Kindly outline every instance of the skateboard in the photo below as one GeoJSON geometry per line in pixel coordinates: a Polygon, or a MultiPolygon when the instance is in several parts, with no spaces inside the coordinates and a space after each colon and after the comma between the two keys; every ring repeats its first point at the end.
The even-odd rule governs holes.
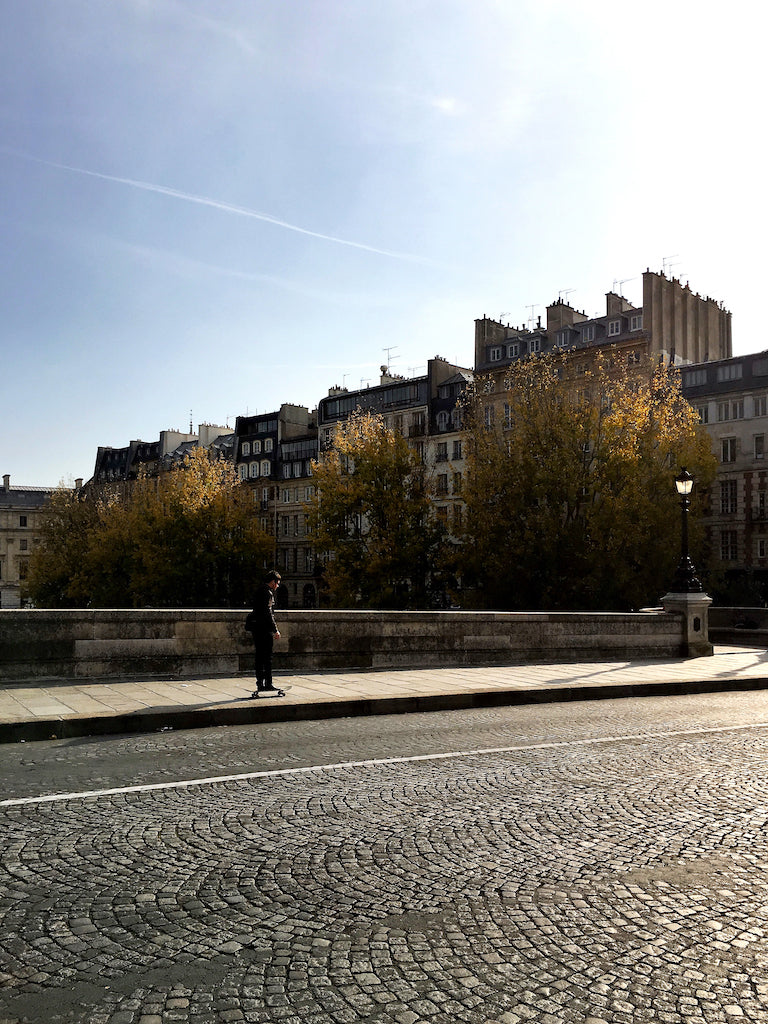
{"type": "Polygon", "coordinates": [[[285,696],[287,691],[291,689],[290,685],[283,687],[276,686],[274,690],[257,690],[252,692],[251,699],[255,699],[263,697],[281,697],[285,696]]]}

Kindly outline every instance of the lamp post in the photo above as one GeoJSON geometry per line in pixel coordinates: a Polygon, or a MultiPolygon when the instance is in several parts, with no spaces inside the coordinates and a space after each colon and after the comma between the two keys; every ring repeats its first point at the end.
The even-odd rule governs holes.
{"type": "Polygon", "coordinates": [[[695,573],[695,568],[689,556],[688,539],[688,515],[690,507],[690,496],[694,481],[684,466],[675,480],[675,485],[677,492],[681,497],[682,522],[681,541],[682,551],[673,586],[673,591],[680,593],[701,593],[703,588],[695,573]]]}

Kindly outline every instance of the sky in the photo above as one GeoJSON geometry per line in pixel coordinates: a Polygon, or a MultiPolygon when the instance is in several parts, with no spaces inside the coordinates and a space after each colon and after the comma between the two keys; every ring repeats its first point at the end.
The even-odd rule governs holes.
{"type": "Polygon", "coordinates": [[[686,0],[387,0],[0,0],[0,336],[2,343],[0,470],[16,486],[53,486],[92,476],[98,446],[118,447],[204,422],[234,427],[236,416],[272,411],[285,402],[314,408],[334,385],[356,388],[377,383],[381,364],[406,377],[421,374],[434,355],[471,367],[475,319],[486,315],[522,326],[559,297],[591,316],[603,314],[609,289],[640,305],[643,270],[665,271],[732,310],[734,355],[762,350],[768,343],[747,325],[751,305],[763,295],[766,224],[763,111],[767,91],[763,44],[768,12],[743,0],[724,5],[686,0]]]}

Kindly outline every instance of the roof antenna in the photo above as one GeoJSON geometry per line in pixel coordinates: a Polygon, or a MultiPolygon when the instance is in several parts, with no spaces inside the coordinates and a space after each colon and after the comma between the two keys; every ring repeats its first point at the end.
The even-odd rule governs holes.
{"type": "Polygon", "coordinates": [[[192,434],[193,432],[193,416],[192,409],[190,409],[190,424],[189,433],[192,434]]]}

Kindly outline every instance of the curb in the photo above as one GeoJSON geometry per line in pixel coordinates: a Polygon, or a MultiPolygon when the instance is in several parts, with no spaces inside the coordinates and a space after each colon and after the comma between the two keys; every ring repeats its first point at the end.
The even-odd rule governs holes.
{"type": "Polygon", "coordinates": [[[29,742],[103,735],[123,735],[235,725],[268,724],[295,721],[327,720],[333,718],[428,712],[637,697],[682,695],[767,689],[767,676],[710,680],[674,681],[553,687],[527,690],[505,690],[461,692],[428,696],[367,698],[320,701],[308,703],[257,705],[251,704],[241,707],[218,706],[206,708],[162,709],[115,715],[45,719],[0,724],[0,743],[29,742]]]}

